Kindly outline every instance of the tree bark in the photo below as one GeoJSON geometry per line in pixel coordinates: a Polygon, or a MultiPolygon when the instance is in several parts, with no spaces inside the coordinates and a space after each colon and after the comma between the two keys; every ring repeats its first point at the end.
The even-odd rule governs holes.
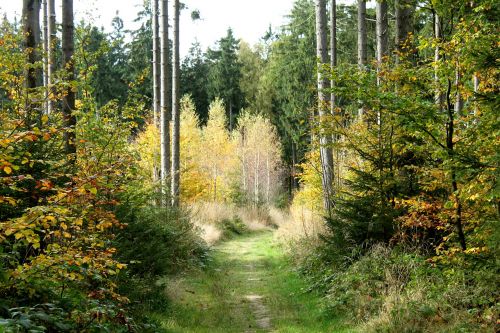
{"type": "Polygon", "coordinates": [[[40,43],[40,22],[39,18],[40,14],[40,0],[23,0],[23,30],[25,38],[25,47],[28,51],[28,57],[27,62],[31,65],[28,69],[26,75],[26,86],[28,89],[37,88],[40,84],[39,72],[34,66],[39,59],[39,53],[36,51],[40,43]]]}
{"type": "Polygon", "coordinates": [[[180,5],[179,0],[174,0],[174,8],[173,43],[174,47],[173,58],[173,68],[172,83],[173,81],[172,97],[173,109],[172,107],[173,119],[172,158],[172,183],[171,187],[172,197],[172,203],[175,208],[179,203],[180,169],[180,108],[179,104],[180,100],[180,57],[179,48],[180,42],[179,38],[180,18],[180,5]]]}
{"type": "Polygon", "coordinates": [[[76,136],[75,129],[77,120],[73,113],[75,109],[75,93],[72,87],[72,83],[75,79],[73,55],[74,53],[74,23],[73,0],[62,0],[62,39],[63,61],[63,67],[66,72],[66,79],[69,84],[66,90],[65,96],[63,100],[63,116],[66,129],[64,133],[65,150],[69,157],[69,159],[73,164],[76,160],[76,136]]]}
{"type": "MultiPolygon", "coordinates": [[[[337,64],[337,19],[336,0],[331,0],[331,6],[330,11],[331,9],[330,18],[331,19],[330,26],[330,64],[332,71],[336,68],[337,64]]],[[[334,92],[332,92],[330,97],[331,101],[331,111],[332,115],[335,114],[336,104],[336,97],[334,92]]],[[[333,89],[335,82],[332,78],[331,82],[331,86],[333,89]]]]}
{"type": "Polygon", "coordinates": [[[465,235],[463,230],[462,213],[462,204],[459,196],[459,192],[455,162],[454,132],[454,123],[455,113],[452,105],[450,96],[452,83],[448,78],[448,88],[446,96],[448,119],[446,125],[446,144],[448,156],[451,162],[451,185],[452,193],[455,203],[455,212],[452,218],[453,223],[455,226],[461,247],[464,252],[467,249],[465,235]]]}
{"type": "Polygon", "coordinates": [[[396,20],[395,29],[396,27],[395,40],[396,49],[398,52],[395,60],[399,62],[400,54],[405,51],[408,38],[412,32],[413,8],[412,0],[395,0],[395,16],[396,20]]]}
{"type": "Polygon", "coordinates": [[[170,177],[170,125],[169,127],[170,117],[169,113],[170,105],[169,94],[170,90],[169,51],[168,24],[168,0],[161,0],[160,13],[160,33],[161,55],[161,112],[160,116],[161,120],[160,128],[161,142],[161,181],[163,196],[163,206],[169,206],[169,201],[167,197],[168,193],[168,181],[170,177]]]}
{"type": "Polygon", "coordinates": [[[161,78],[160,59],[160,47],[159,24],[159,0],[152,0],[152,19],[153,41],[153,122],[158,128],[159,122],[158,122],[160,111],[161,106],[160,99],[160,82],[161,78]]]}
{"type": "Polygon", "coordinates": [[[43,58],[43,75],[44,97],[44,110],[46,114],[49,114],[49,95],[48,72],[49,61],[48,56],[49,42],[48,33],[48,9],[47,0],[43,0],[42,5],[43,29],[42,28],[43,50],[44,51],[43,58]]]}
{"type": "Polygon", "coordinates": [[[322,183],[324,195],[324,208],[329,217],[331,217],[332,209],[331,199],[333,179],[333,159],[331,147],[331,135],[325,133],[326,118],[328,107],[329,96],[324,92],[328,87],[329,83],[328,79],[322,74],[322,69],[328,62],[327,42],[326,31],[327,22],[326,11],[326,5],[325,0],[316,0],[316,31],[317,53],[317,62],[318,71],[317,75],[318,93],[318,110],[320,121],[320,132],[319,136],[320,146],[320,151],[322,170],[322,183]]]}
{"type": "Polygon", "coordinates": [[[435,102],[439,109],[439,111],[443,109],[444,100],[444,96],[440,88],[439,67],[439,62],[441,58],[440,53],[440,48],[439,44],[442,39],[442,32],[441,21],[440,16],[435,13],[434,16],[434,36],[436,40],[435,54],[434,59],[435,64],[434,79],[436,92],[435,93],[435,102]]]}
{"type": "MultiPolygon", "coordinates": [[[[386,0],[377,1],[376,8],[376,33],[377,37],[376,39],[377,49],[377,70],[380,74],[380,69],[384,60],[388,53],[388,5],[386,0]]],[[[380,85],[381,83],[380,76],[377,79],[377,84],[380,85]]]]}
{"type": "MultiPolygon", "coordinates": [[[[367,62],[367,41],[366,18],[366,0],[358,0],[358,12],[357,19],[358,29],[357,27],[358,35],[357,43],[358,59],[358,65],[361,70],[365,70],[367,62]]],[[[363,117],[364,110],[363,106],[358,109],[358,117],[361,118],[363,117]]]]}
{"type": "Polygon", "coordinates": [[[48,63],[47,74],[48,96],[48,104],[47,113],[50,114],[54,111],[55,104],[53,100],[54,88],[53,86],[54,82],[54,74],[56,70],[55,57],[55,50],[57,34],[56,25],[55,0],[46,0],[47,2],[48,27],[47,34],[48,43],[47,48],[47,55],[48,63]]]}

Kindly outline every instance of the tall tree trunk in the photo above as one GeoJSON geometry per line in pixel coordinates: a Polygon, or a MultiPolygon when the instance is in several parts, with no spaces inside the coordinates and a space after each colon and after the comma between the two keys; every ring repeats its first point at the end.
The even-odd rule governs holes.
{"type": "MultiPolygon", "coordinates": [[[[358,65],[361,70],[365,70],[367,62],[367,41],[366,18],[366,0],[358,0],[358,8],[357,23],[358,27],[357,30],[358,34],[357,41],[358,61],[358,65]]],[[[363,107],[360,107],[358,111],[358,117],[361,118],[363,117],[364,109],[363,107]]]]}
{"type": "Polygon", "coordinates": [[[56,25],[55,0],[46,0],[47,2],[48,27],[47,32],[47,37],[48,41],[47,46],[47,55],[48,63],[47,74],[48,96],[48,105],[47,111],[49,114],[53,112],[55,103],[54,104],[53,98],[54,90],[53,86],[54,82],[54,74],[56,70],[55,57],[55,50],[57,34],[56,25]]]}
{"type": "Polygon", "coordinates": [[[43,55],[43,75],[44,97],[44,110],[46,114],[49,114],[49,96],[48,73],[48,67],[49,63],[48,54],[49,45],[48,30],[48,9],[47,0],[43,0],[42,7],[43,27],[42,31],[43,47],[44,54],[43,55]]]}
{"type": "MultiPolygon", "coordinates": [[[[74,51],[74,23],[73,0],[62,0],[62,39],[63,61],[63,67],[66,72],[66,79],[69,83],[75,80],[74,65],[73,57],[74,51]]],[[[63,102],[63,116],[66,129],[64,133],[65,149],[66,152],[69,156],[70,161],[74,163],[76,160],[76,135],[75,131],[76,123],[76,118],[74,114],[75,106],[75,93],[72,87],[68,85],[63,102]]]]}
{"type": "Polygon", "coordinates": [[[328,88],[329,80],[322,73],[323,66],[328,63],[327,39],[326,28],[327,24],[326,5],[325,0],[316,0],[316,32],[318,71],[317,75],[318,91],[318,110],[320,121],[320,132],[319,136],[320,146],[320,151],[322,170],[322,183],[324,194],[324,207],[329,217],[332,213],[332,206],[331,199],[333,180],[333,159],[331,147],[331,135],[326,134],[324,128],[326,124],[326,117],[328,109],[328,103],[329,97],[324,90],[328,88]]]}
{"type": "Polygon", "coordinates": [[[396,20],[395,29],[396,27],[395,40],[396,49],[398,53],[395,60],[399,61],[400,55],[398,54],[405,52],[405,46],[408,42],[408,38],[412,32],[412,28],[413,8],[412,0],[395,0],[395,16],[396,20]]]}
{"type": "Polygon", "coordinates": [[[180,58],[179,47],[180,43],[179,39],[180,17],[180,5],[179,0],[174,0],[174,8],[173,43],[174,47],[173,58],[173,70],[172,81],[173,85],[172,94],[172,100],[173,106],[172,110],[173,116],[173,131],[172,146],[172,182],[171,186],[172,198],[172,202],[173,206],[177,206],[179,203],[180,169],[180,110],[179,101],[180,103],[180,58]]]}
{"type": "MultiPolygon", "coordinates": [[[[376,8],[376,31],[377,39],[376,37],[377,51],[377,70],[379,73],[384,59],[388,53],[388,5],[386,0],[377,1],[376,8]]],[[[380,85],[381,83],[380,76],[377,79],[377,84],[380,85]]]]}
{"type": "Polygon", "coordinates": [[[440,53],[440,47],[439,43],[441,42],[442,38],[442,32],[441,21],[440,16],[436,13],[434,13],[434,36],[436,40],[435,54],[434,59],[435,64],[434,79],[436,92],[435,93],[435,102],[439,109],[439,111],[443,109],[444,100],[444,96],[440,88],[439,67],[439,62],[441,58],[440,53]]]}
{"type": "Polygon", "coordinates": [[[161,91],[160,90],[161,71],[160,66],[160,47],[159,24],[159,0],[152,0],[152,19],[153,41],[153,123],[158,127],[159,122],[158,121],[161,107],[160,98],[161,91]]]}
{"type": "MultiPolygon", "coordinates": [[[[332,71],[337,67],[337,19],[336,0],[331,0],[330,25],[330,64],[332,71]]],[[[333,116],[335,114],[336,104],[336,97],[334,92],[332,92],[330,97],[331,101],[331,112],[333,116]]],[[[333,89],[335,82],[332,78],[331,82],[331,86],[333,89]]]]}
{"type": "MultiPolygon", "coordinates": [[[[152,105],[153,109],[153,123],[156,128],[159,128],[159,116],[161,112],[161,103],[160,99],[161,93],[161,58],[160,47],[159,14],[159,0],[152,0],[152,19],[151,17],[153,36],[153,48],[152,52],[153,56],[152,70],[153,76],[153,101],[152,105]]],[[[153,162],[153,182],[156,184],[161,176],[159,170],[156,157],[155,155],[153,162]]]]}
{"type": "Polygon", "coordinates": [[[39,114],[34,114],[40,106],[33,96],[31,98],[31,90],[39,86],[40,85],[39,72],[36,68],[35,64],[39,59],[39,55],[37,51],[40,41],[40,24],[39,20],[40,10],[40,4],[39,0],[23,0],[23,29],[25,40],[25,47],[28,52],[27,59],[27,63],[30,65],[25,74],[26,78],[26,85],[28,97],[28,100],[26,112],[26,127],[31,128],[40,118],[39,114]]]}
{"type": "Polygon", "coordinates": [[[467,248],[465,236],[463,229],[462,212],[462,204],[459,195],[459,191],[455,163],[454,128],[455,114],[450,95],[451,95],[451,89],[452,83],[448,78],[448,88],[446,96],[447,112],[448,117],[446,125],[446,144],[448,156],[451,162],[451,186],[452,192],[451,194],[455,202],[455,211],[454,215],[451,219],[456,228],[458,237],[462,249],[464,252],[467,248]]]}
{"type": "Polygon", "coordinates": [[[168,181],[170,177],[170,128],[169,123],[170,117],[169,113],[170,107],[170,98],[169,100],[170,84],[169,57],[168,19],[168,0],[161,0],[160,13],[161,66],[161,122],[160,126],[161,144],[161,181],[163,194],[163,198],[162,202],[164,206],[168,206],[169,202],[167,198],[168,185],[168,181]]]}

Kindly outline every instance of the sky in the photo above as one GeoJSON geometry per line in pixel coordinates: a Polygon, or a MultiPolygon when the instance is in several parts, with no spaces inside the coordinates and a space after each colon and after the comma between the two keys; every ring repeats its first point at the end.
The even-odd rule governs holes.
{"type": "MultiPolygon", "coordinates": [[[[289,13],[293,5],[294,0],[182,0],[189,8],[181,13],[181,56],[185,56],[195,39],[200,43],[203,49],[213,45],[216,41],[225,35],[229,26],[233,29],[235,36],[244,40],[253,45],[265,34],[270,24],[274,27],[279,27],[286,22],[285,16],[289,13]],[[195,9],[200,10],[201,20],[195,22],[191,21],[190,12],[195,9]]],[[[74,7],[76,19],[93,19],[96,26],[103,26],[107,32],[111,29],[111,21],[118,11],[125,24],[126,29],[135,29],[138,25],[133,22],[144,0],[74,0],[74,7]]],[[[22,0],[0,0],[0,13],[6,13],[8,18],[12,20],[15,16],[19,16],[22,10],[22,0]]],[[[60,9],[60,0],[56,0],[58,22],[61,18],[60,9]]]]}

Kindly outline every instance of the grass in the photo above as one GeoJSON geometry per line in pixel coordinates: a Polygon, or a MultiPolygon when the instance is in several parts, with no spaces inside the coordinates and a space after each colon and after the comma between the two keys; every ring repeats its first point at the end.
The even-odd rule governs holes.
{"type": "Polygon", "coordinates": [[[323,315],[319,295],[303,292],[306,286],[303,280],[292,270],[282,250],[273,240],[273,234],[269,231],[261,231],[237,237],[220,244],[214,249],[213,260],[204,271],[192,272],[169,283],[168,294],[172,301],[167,312],[154,314],[155,318],[167,332],[177,333],[232,332],[276,332],[289,333],[352,332],[337,319],[330,319],[323,315]],[[259,296],[259,302],[252,301],[253,296],[259,296]]]}

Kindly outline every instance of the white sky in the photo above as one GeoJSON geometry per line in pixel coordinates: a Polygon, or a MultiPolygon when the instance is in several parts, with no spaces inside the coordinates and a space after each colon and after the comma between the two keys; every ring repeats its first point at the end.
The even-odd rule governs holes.
{"type": "MultiPolygon", "coordinates": [[[[188,10],[183,11],[181,18],[181,56],[185,56],[196,38],[201,44],[203,50],[212,45],[219,39],[225,35],[228,27],[232,28],[236,37],[253,44],[257,43],[267,30],[270,24],[274,27],[278,27],[286,22],[284,16],[290,13],[294,0],[180,0],[188,6],[188,10]],[[191,21],[190,14],[193,9],[199,9],[202,19],[194,23],[191,21]]],[[[104,26],[105,30],[109,31],[111,27],[111,22],[117,11],[124,22],[125,29],[135,29],[136,25],[133,21],[142,6],[143,0],[74,0],[76,20],[84,19],[93,19],[97,26],[104,26]]],[[[22,11],[22,0],[0,0],[0,13],[7,13],[7,17],[11,20],[22,11]]],[[[61,17],[59,9],[56,14],[59,22],[61,17]]],[[[56,0],[56,6],[60,8],[60,0],[56,0]]],[[[341,2],[353,2],[347,0],[341,2]]]]}

